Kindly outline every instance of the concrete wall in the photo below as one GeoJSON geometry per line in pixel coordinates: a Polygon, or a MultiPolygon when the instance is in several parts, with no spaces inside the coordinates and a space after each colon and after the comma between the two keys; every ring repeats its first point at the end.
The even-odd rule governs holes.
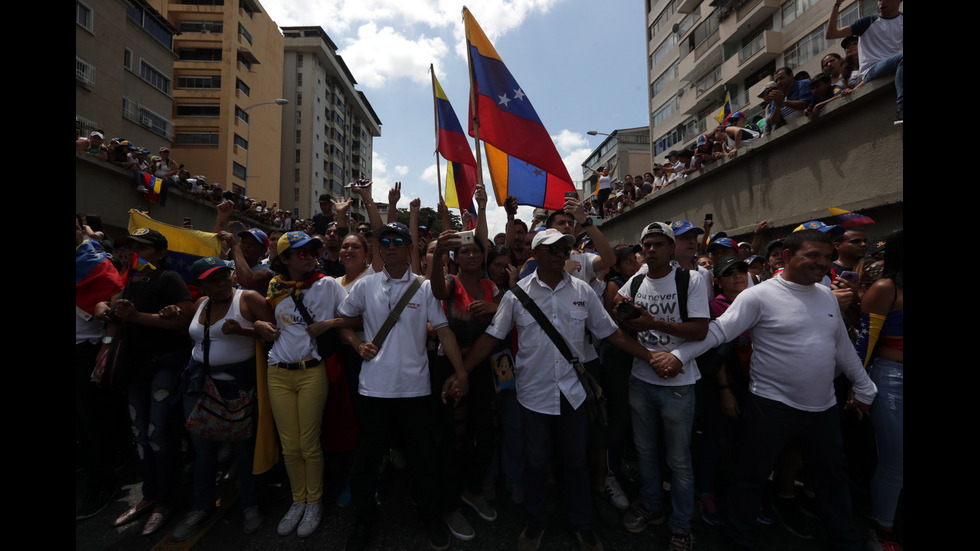
{"type": "Polygon", "coordinates": [[[690,176],[641,200],[634,208],[605,222],[601,229],[612,243],[636,243],[642,228],[650,222],[687,219],[700,226],[706,213],[713,213],[714,231],[726,231],[731,236],[751,241],[751,234],[759,220],[771,219],[773,227],[765,236],[767,240],[783,236],[802,222],[813,220],[832,221],[828,206],[857,211],[874,218],[877,224],[865,228],[871,238],[882,236],[903,225],[904,126],[893,126],[895,107],[895,88],[891,81],[879,81],[865,86],[851,96],[836,100],[817,120],[799,119],[740,151],[736,158],[717,162],[695,176],[690,176]]]}

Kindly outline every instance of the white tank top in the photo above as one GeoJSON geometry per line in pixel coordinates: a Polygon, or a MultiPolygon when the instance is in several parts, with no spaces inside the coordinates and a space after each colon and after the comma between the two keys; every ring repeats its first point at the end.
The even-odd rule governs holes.
{"type": "MultiPolygon", "coordinates": [[[[245,319],[241,314],[240,304],[243,290],[235,289],[231,304],[225,316],[210,326],[209,364],[213,367],[240,362],[255,356],[255,343],[254,338],[237,335],[226,335],[221,329],[225,320],[234,319],[244,328],[251,328],[253,323],[245,319]]],[[[200,363],[204,361],[203,349],[204,327],[199,321],[202,314],[210,299],[202,302],[192,318],[188,331],[195,344],[192,353],[192,358],[200,363]]]]}

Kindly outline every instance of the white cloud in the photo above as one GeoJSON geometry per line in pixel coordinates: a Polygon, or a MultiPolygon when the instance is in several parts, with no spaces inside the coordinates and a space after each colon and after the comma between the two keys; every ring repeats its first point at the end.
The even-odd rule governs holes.
{"type": "Polygon", "coordinates": [[[584,148],[588,148],[588,141],[581,133],[571,131],[567,129],[563,129],[557,136],[551,136],[559,152],[565,154],[573,150],[584,148]]]}
{"type": "Polygon", "coordinates": [[[397,165],[395,168],[395,174],[400,177],[402,177],[409,173],[409,167],[405,165],[397,165]]]}
{"type": "Polygon", "coordinates": [[[348,66],[355,68],[357,81],[367,88],[379,88],[385,85],[388,79],[404,77],[422,85],[430,82],[428,67],[431,62],[441,59],[449,50],[441,37],[428,38],[423,34],[413,39],[397,32],[390,25],[379,29],[375,22],[362,25],[358,30],[357,37],[346,40],[346,47],[339,51],[348,66]]]}

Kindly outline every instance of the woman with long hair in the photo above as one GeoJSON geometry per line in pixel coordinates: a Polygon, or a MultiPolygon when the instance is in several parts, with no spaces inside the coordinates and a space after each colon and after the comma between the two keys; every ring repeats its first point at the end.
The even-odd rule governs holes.
{"type": "Polygon", "coordinates": [[[870,415],[878,450],[878,462],[871,484],[872,517],[874,528],[871,536],[883,549],[902,549],[893,540],[892,531],[895,513],[903,485],[904,388],[903,383],[904,364],[903,346],[904,272],[904,233],[901,228],[887,238],[884,253],[883,276],[868,289],[861,301],[861,330],[856,347],[866,367],[870,366],[869,375],[878,388],[877,396],[871,406],[870,415]]]}

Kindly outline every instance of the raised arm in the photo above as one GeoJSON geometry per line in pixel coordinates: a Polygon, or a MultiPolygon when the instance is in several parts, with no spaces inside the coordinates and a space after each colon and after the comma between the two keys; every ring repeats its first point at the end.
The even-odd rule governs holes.
{"type": "Polygon", "coordinates": [[[401,182],[395,182],[394,187],[389,190],[389,204],[387,216],[387,222],[393,222],[397,221],[397,203],[401,196],[400,190],[401,188],[401,182]]]}
{"type": "Polygon", "coordinates": [[[827,28],[825,37],[828,39],[836,39],[845,38],[854,34],[850,25],[838,29],[839,8],[843,0],[835,0],[830,13],[827,24],[827,28]]]}
{"type": "Polygon", "coordinates": [[[482,184],[477,184],[474,198],[477,204],[477,218],[475,231],[475,235],[478,240],[485,245],[489,244],[488,233],[488,228],[486,216],[486,209],[488,197],[485,188],[482,184]]]}

